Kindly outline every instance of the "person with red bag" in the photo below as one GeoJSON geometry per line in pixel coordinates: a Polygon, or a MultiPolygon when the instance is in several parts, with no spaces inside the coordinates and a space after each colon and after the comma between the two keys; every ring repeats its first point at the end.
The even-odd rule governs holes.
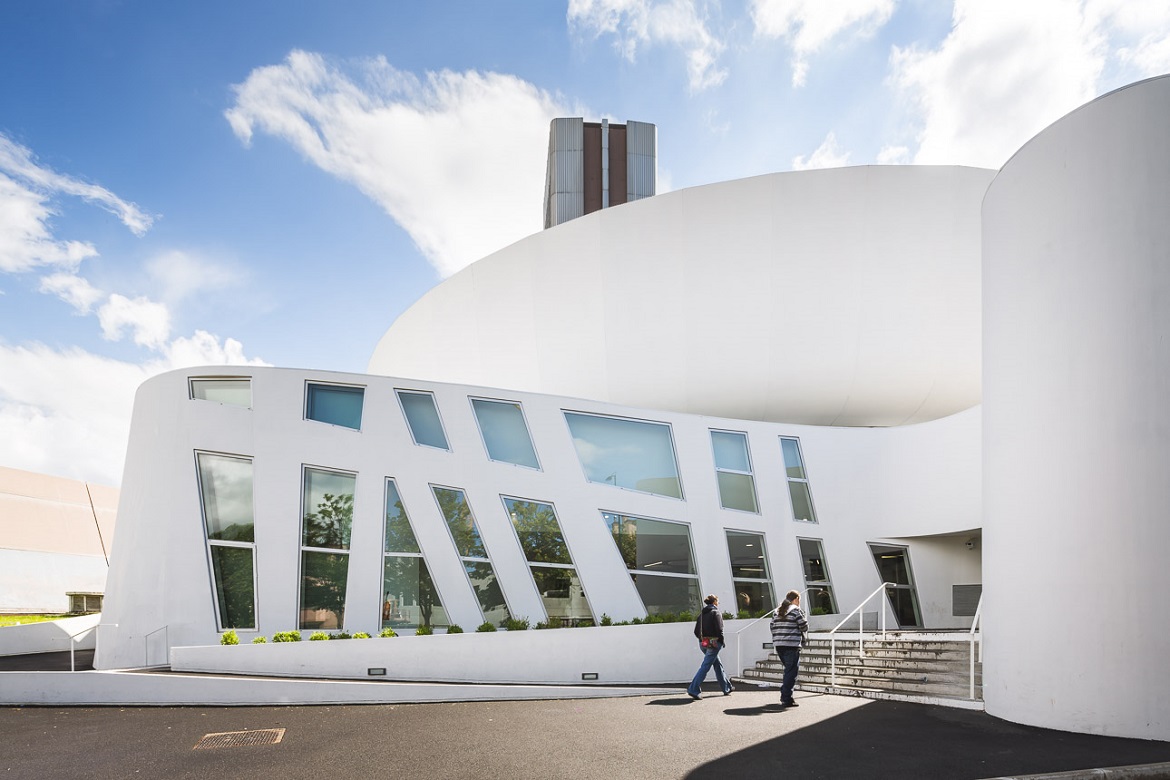
{"type": "Polygon", "coordinates": [[[687,691],[692,699],[699,699],[701,686],[712,666],[714,667],[716,678],[725,696],[730,694],[734,688],[726,677],[722,664],[718,657],[719,651],[725,646],[723,618],[718,609],[718,598],[714,595],[708,595],[705,599],[705,604],[696,622],[694,632],[699,641],[701,651],[705,653],[703,660],[687,691]]]}

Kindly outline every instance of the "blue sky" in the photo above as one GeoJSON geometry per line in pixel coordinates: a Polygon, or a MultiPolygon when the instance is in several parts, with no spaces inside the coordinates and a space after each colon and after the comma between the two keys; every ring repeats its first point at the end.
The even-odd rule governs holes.
{"type": "Polygon", "coordinates": [[[1170,6],[1121,0],[783,0],[597,0],[436,3],[8,0],[0,5],[0,465],[118,484],[135,387],[151,375],[182,366],[247,362],[359,372],[393,319],[436,283],[475,260],[539,229],[548,121],[557,115],[647,121],[658,125],[659,191],[784,170],[858,164],[963,164],[997,168],[1029,137],[1076,106],[1125,83],[1170,71],[1170,6]]]}

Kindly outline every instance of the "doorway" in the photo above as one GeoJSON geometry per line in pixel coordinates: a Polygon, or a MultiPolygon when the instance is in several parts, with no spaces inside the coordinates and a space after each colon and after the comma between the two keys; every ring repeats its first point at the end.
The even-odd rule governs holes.
{"type": "Polygon", "coordinates": [[[922,628],[921,615],[911,569],[908,548],[899,546],[875,544],[869,543],[881,581],[890,584],[886,589],[887,598],[900,627],[905,628],[922,628]]]}

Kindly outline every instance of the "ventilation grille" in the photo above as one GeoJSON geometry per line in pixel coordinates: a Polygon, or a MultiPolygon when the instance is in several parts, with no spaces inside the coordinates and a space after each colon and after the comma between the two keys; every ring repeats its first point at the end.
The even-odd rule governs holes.
{"type": "Polygon", "coordinates": [[[281,742],[285,732],[284,728],[269,729],[206,734],[192,749],[215,749],[231,747],[277,744],[281,742]]]}

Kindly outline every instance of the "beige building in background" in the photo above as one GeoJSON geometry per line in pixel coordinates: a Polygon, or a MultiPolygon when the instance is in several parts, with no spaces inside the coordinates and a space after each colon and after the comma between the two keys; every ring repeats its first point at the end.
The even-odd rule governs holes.
{"type": "Polygon", "coordinates": [[[0,614],[87,612],[99,610],[108,571],[108,556],[114,528],[119,491],[115,488],[9,468],[0,467],[0,614]]]}

